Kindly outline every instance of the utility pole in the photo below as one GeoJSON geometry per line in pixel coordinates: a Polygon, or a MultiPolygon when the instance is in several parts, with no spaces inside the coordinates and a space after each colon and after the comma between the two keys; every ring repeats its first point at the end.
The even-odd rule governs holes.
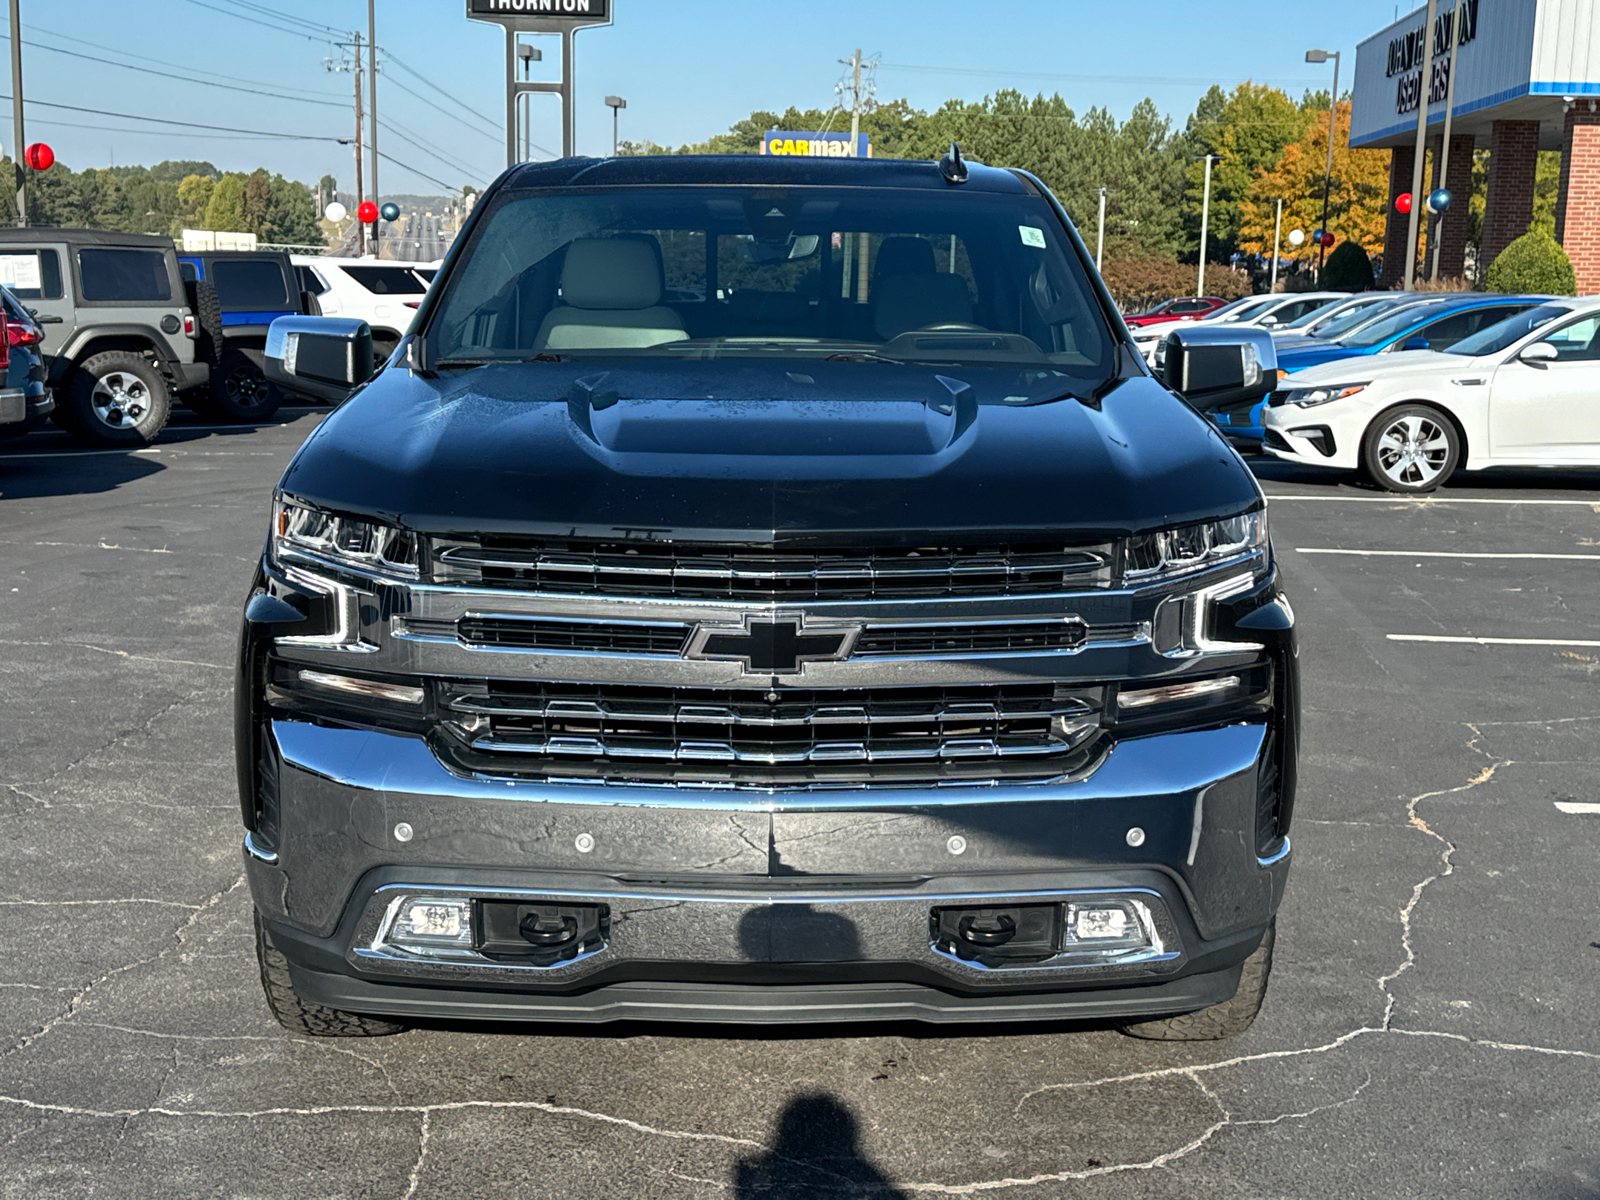
{"type": "Polygon", "coordinates": [[[14,142],[13,159],[16,188],[16,221],[19,226],[27,226],[26,197],[26,166],[23,160],[24,141],[23,86],[21,64],[21,36],[19,0],[9,0],[13,129],[14,142]]]}
{"type": "Polygon", "coordinates": [[[861,107],[861,49],[857,47],[851,60],[852,68],[852,96],[850,141],[850,155],[859,157],[859,138],[861,107]]]}
{"type": "MultiPolygon", "coordinates": [[[[1462,16],[1462,6],[1458,1],[1457,8],[1451,12],[1450,25],[1448,72],[1439,169],[1439,186],[1448,190],[1448,168],[1456,73],[1454,69],[1459,38],[1459,21],[1462,16]]],[[[1430,240],[1430,245],[1433,251],[1430,280],[1437,281],[1439,275],[1443,228],[1447,213],[1441,211],[1436,218],[1430,240]]]]}
{"type": "Polygon", "coordinates": [[[1276,203],[1276,212],[1274,232],[1274,246],[1269,289],[1269,293],[1275,293],[1276,287],[1279,259],[1281,224],[1284,199],[1279,198],[1276,203]]]}
{"type": "MultiPolygon", "coordinates": [[[[363,128],[361,62],[361,33],[355,30],[352,34],[355,120],[355,197],[357,211],[364,197],[363,182],[363,148],[362,144],[363,128]]],[[[366,253],[366,229],[357,212],[357,254],[363,257],[366,253]]]]}
{"type": "MultiPolygon", "coordinates": [[[[1338,98],[1338,81],[1340,62],[1340,55],[1338,51],[1308,50],[1304,60],[1309,63],[1324,63],[1331,57],[1334,63],[1334,69],[1329,114],[1328,135],[1321,226],[1322,231],[1326,234],[1328,221],[1336,111],[1338,98]]],[[[1318,283],[1321,282],[1322,269],[1326,254],[1326,245],[1319,239],[1318,283]]]]}
{"type": "Polygon", "coordinates": [[[1097,240],[1095,260],[1097,272],[1102,269],[1102,264],[1107,196],[1111,190],[1102,186],[1094,189],[1098,197],[1097,240]]]}
{"type": "Polygon", "coordinates": [[[1420,214],[1425,151],[1427,115],[1429,100],[1433,54],[1433,28],[1436,16],[1437,0],[1427,0],[1424,36],[1424,54],[1418,96],[1418,112],[1411,193],[1412,203],[1408,219],[1404,281],[1404,291],[1414,291],[1420,214]]]}
{"type": "MultiPolygon", "coordinates": [[[[375,0],[367,0],[368,16],[367,65],[369,98],[371,183],[373,203],[381,205],[378,180],[379,173],[377,85],[375,23],[375,0]]],[[[379,253],[381,221],[373,222],[373,252],[376,257],[379,253]]]]}
{"type": "Polygon", "coordinates": [[[1202,215],[1199,243],[1197,286],[1195,295],[1199,297],[1204,295],[1204,285],[1209,214],[1209,200],[1211,187],[1212,165],[1221,156],[1208,154],[1202,157],[1205,164],[1202,215]]]}

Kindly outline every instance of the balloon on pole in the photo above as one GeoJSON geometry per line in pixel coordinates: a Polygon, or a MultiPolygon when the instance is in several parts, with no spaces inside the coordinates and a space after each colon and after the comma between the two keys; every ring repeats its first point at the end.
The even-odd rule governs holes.
{"type": "Polygon", "coordinates": [[[1300,247],[1306,240],[1306,236],[1303,230],[1297,228],[1290,231],[1287,237],[1289,244],[1294,247],[1300,247]]]}
{"type": "Polygon", "coordinates": [[[343,221],[348,216],[348,211],[342,203],[335,201],[328,204],[324,211],[325,218],[331,222],[337,224],[343,221]]]}
{"type": "Polygon", "coordinates": [[[1452,195],[1446,188],[1439,188],[1430,193],[1427,199],[1427,206],[1430,211],[1436,214],[1442,214],[1448,209],[1453,199],[1452,195]]]}
{"type": "Polygon", "coordinates": [[[47,171],[53,164],[55,160],[53,150],[47,143],[37,142],[27,146],[24,152],[24,161],[28,167],[36,171],[47,171]]]}
{"type": "Polygon", "coordinates": [[[391,201],[383,204],[379,211],[379,215],[387,222],[392,222],[397,220],[400,215],[400,210],[398,205],[391,201]]]}
{"type": "Polygon", "coordinates": [[[1413,198],[1411,192],[1404,192],[1395,197],[1394,203],[1394,207],[1397,212],[1403,215],[1409,214],[1412,208],[1413,198]]]}
{"type": "Polygon", "coordinates": [[[358,205],[357,212],[358,220],[364,224],[374,223],[379,217],[378,206],[371,201],[363,201],[358,205]]]}

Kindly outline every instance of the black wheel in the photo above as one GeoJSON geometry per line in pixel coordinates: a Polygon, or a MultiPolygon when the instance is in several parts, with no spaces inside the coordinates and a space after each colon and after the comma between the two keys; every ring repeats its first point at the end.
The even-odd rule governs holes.
{"type": "Polygon", "coordinates": [[[1267,930],[1259,946],[1243,964],[1238,989],[1230,999],[1200,1010],[1171,1017],[1121,1024],[1122,1031],[1131,1036],[1148,1040],[1183,1041],[1206,1041],[1233,1037],[1248,1029],[1260,1011],[1266,992],[1271,969],[1275,931],[1275,921],[1267,930]]]}
{"type": "Polygon", "coordinates": [[[170,397],[167,383],[156,367],[136,352],[114,351],[95,355],[77,366],[69,375],[63,399],[52,416],[60,426],[81,439],[102,446],[142,446],[154,441],[166,423],[170,412],[170,397]]]}
{"type": "Polygon", "coordinates": [[[1460,461],[1460,440],[1453,422],[1442,412],[1428,405],[1412,404],[1397,408],[1383,414],[1369,426],[1362,443],[1361,463],[1365,477],[1380,488],[1399,493],[1424,493],[1433,491],[1455,471],[1460,461]]]}
{"type": "Polygon", "coordinates": [[[295,992],[285,956],[276,948],[258,910],[254,915],[257,954],[263,988],[268,1006],[279,1023],[290,1031],[313,1037],[370,1037],[390,1035],[404,1031],[405,1026],[385,1019],[333,1009],[302,1000],[295,992]]]}
{"type": "Polygon", "coordinates": [[[282,403],[282,394],[265,376],[260,366],[242,350],[230,347],[212,369],[209,395],[199,406],[200,410],[218,419],[233,422],[253,422],[265,420],[273,415],[282,403]]]}
{"type": "Polygon", "coordinates": [[[186,281],[185,288],[187,302],[196,319],[196,360],[216,365],[221,359],[224,347],[221,305],[215,287],[206,280],[186,281]]]}

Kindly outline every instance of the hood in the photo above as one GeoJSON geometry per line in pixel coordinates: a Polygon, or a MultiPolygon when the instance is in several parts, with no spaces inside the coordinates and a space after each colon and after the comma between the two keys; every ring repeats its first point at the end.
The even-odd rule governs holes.
{"type": "Polygon", "coordinates": [[[396,522],[426,532],[773,541],[819,533],[866,537],[887,544],[921,541],[931,532],[971,534],[988,542],[1065,531],[1105,537],[1243,511],[1258,504],[1260,492],[1244,464],[1203,419],[1146,375],[1113,382],[1097,402],[1059,396],[1072,381],[1046,370],[938,368],[836,363],[790,362],[791,371],[729,359],[606,371],[593,364],[495,364],[428,378],[391,367],[321,424],[292,461],[280,484],[285,492],[327,507],[396,522]]]}
{"type": "MultiPolygon", "coordinates": [[[[1332,383],[1369,382],[1379,376],[1429,374],[1435,374],[1442,369],[1449,369],[1469,360],[1460,356],[1429,350],[1417,350],[1350,358],[1342,358],[1296,370],[1279,387],[1309,387],[1332,383]]],[[[1280,354],[1280,367],[1288,356],[1280,354]]]]}
{"type": "Polygon", "coordinates": [[[1296,373],[1323,363],[1340,361],[1363,356],[1368,352],[1344,346],[1336,342],[1316,342],[1303,347],[1277,347],[1278,368],[1285,373],[1296,373]]]}

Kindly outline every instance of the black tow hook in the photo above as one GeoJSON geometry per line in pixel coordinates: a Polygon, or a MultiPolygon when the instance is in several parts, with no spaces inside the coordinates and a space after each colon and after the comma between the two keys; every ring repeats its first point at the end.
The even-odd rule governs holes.
{"type": "Polygon", "coordinates": [[[523,914],[519,922],[519,930],[523,938],[533,945],[548,948],[560,947],[576,938],[578,931],[578,921],[570,915],[549,914],[548,910],[534,909],[523,914]]]}
{"type": "Polygon", "coordinates": [[[1010,913],[1003,913],[993,916],[985,915],[981,916],[969,913],[959,919],[957,927],[958,936],[964,941],[983,947],[1001,946],[1010,941],[1016,934],[1016,920],[1010,913]]]}
{"type": "Polygon", "coordinates": [[[1062,944],[1063,907],[1059,904],[1028,905],[934,909],[931,915],[931,935],[935,949],[962,959],[994,966],[1019,965],[1045,960],[1059,952],[1062,944]]]}

